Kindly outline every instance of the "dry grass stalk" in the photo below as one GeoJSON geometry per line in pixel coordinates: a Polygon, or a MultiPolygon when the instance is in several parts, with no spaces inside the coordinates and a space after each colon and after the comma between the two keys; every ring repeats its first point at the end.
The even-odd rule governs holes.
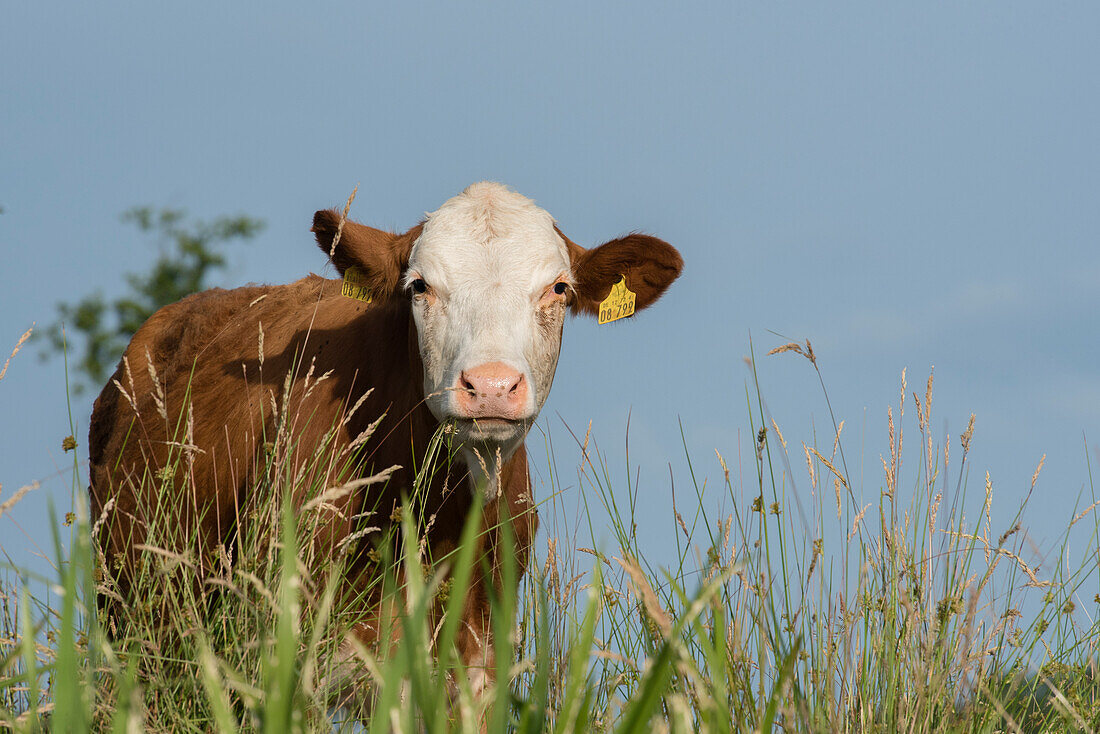
{"type": "Polygon", "coordinates": [[[357,183],[351,194],[347,200],[339,221],[336,233],[333,239],[329,254],[330,259],[332,258],[338,245],[342,235],[342,231],[345,225],[350,208],[357,195],[358,185],[357,183]]]}
{"type": "Polygon", "coordinates": [[[1014,526],[1004,532],[998,539],[998,547],[1003,546],[1007,539],[1021,530],[1021,525],[1018,521],[1014,526]]]}
{"type": "Polygon", "coordinates": [[[674,514],[677,521],[686,539],[690,540],[691,535],[679,511],[674,508],[674,514]]]}
{"type": "Polygon", "coordinates": [[[895,479],[891,465],[880,455],[879,457],[883,467],[885,476],[886,488],[883,492],[884,496],[888,497],[892,499],[894,495],[894,483],[895,479]]]}
{"type": "Polygon", "coordinates": [[[1033,490],[1037,482],[1040,473],[1045,463],[1046,454],[1044,453],[1041,458],[1039,464],[1038,464],[1031,480],[1030,488],[1033,490]]]}
{"type": "Polygon", "coordinates": [[[724,479],[727,484],[729,483],[729,469],[723,457],[716,447],[715,452],[718,460],[723,470],[724,474],[724,479]]]}
{"type": "Polygon", "coordinates": [[[626,554],[625,558],[619,558],[615,559],[628,574],[632,582],[631,587],[650,618],[659,628],[666,639],[671,632],[672,627],[670,618],[660,604],[657,596],[644,573],[635,560],[626,554]]]}
{"type": "Polygon", "coordinates": [[[969,420],[968,427],[960,437],[960,442],[964,453],[964,457],[968,453],[973,434],[975,423],[975,414],[971,413],[969,420]]]}
{"type": "Polygon", "coordinates": [[[262,368],[265,360],[264,340],[264,332],[262,322],[258,322],[258,364],[260,368],[262,368]]]}
{"type": "MultiPolygon", "coordinates": [[[[924,425],[930,425],[933,381],[933,374],[930,372],[927,383],[925,399],[925,406],[924,425]]],[[[934,370],[934,365],[931,369],[934,370]]]]}
{"type": "Polygon", "coordinates": [[[375,432],[385,416],[385,413],[383,416],[370,424],[354,439],[349,443],[341,453],[341,458],[345,455],[349,454],[365,444],[375,432]]]}
{"type": "Polygon", "coordinates": [[[803,356],[806,356],[801,347],[798,343],[792,342],[771,349],[767,354],[768,357],[773,355],[792,351],[803,356]]]}
{"type": "MultiPolygon", "coordinates": [[[[374,388],[370,388],[360,396],[352,407],[347,413],[342,422],[344,426],[347,425],[358,410],[373,392],[374,388]]],[[[381,421],[380,417],[376,422],[376,423],[381,421]]]]}
{"type": "Polygon", "coordinates": [[[816,448],[810,447],[809,449],[834,475],[843,485],[845,489],[849,489],[847,481],[832,463],[830,460],[825,458],[816,448]]]}
{"type": "Polygon", "coordinates": [[[850,542],[857,532],[859,528],[859,524],[872,503],[867,503],[855,517],[850,531],[848,535],[848,541],[850,542]]]}
{"type": "MultiPolygon", "coordinates": [[[[1040,580],[1037,574],[1038,566],[1033,570],[1020,556],[1005,548],[1000,547],[1009,536],[1019,531],[1020,528],[1018,524],[999,538],[998,547],[990,549],[992,553],[996,553],[998,557],[1003,556],[1015,562],[1017,566],[1029,579],[1026,586],[1032,588],[1045,588],[1057,586],[1054,582],[1040,580]]],[[[958,533],[953,531],[943,530],[945,534],[951,537],[981,543],[987,548],[989,547],[986,539],[979,535],[973,534],[958,533]]]]}
{"type": "Polygon", "coordinates": [[[0,505],[0,517],[10,511],[27,494],[32,491],[39,489],[41,485],[37,480],[18,489],[11,497],[0,505]]]}
{"type": "MultiPolygon", "coordinates": [[[[791,351],[803,356],[816,366],[816,358],[810,341],[807,339],[805,343],[805,348],[795,342],[791,342],[774,348],[767,353],[767,356],[791,351]]],[[[747,358],[745,362],[750,362],[747,358]]]]}
{"type": "Polygon", "coordinates": [[[1071,527],[1091,512],[1095,508],[1100,504],[1100,499],[1090,505],[1081,512],[1074,516],[1069,525],[1071,527]]]}
{"type": "Polygon", "coordinates": [[[0,380],[2,380],[12,360],[21,349],[25,343],[30,337],[33,331],[33,325],[22,334],[10,355],[5,362],[2,368],[0,368],[0,380]]]}
{"type": "Polygon", "coordinates": [[[133,549],[141,551],[148,552],[154,555],[159,556],[177,565],[181,565],[185,566],[191,570],[196,571],[197,567],[192,559],[186,555],[171,551],[167,549],[147,544],[134,544],[133,549]]]}
{"type": "Polygon", "coordinates": [[[902,409],[902,416],[903,414],[904,402],[907,389],[907,368],[903,368],[901,374],[900,405],[902,409]]]}
{"type": "Polygon", "coordinates": [[[817,479],[810,450],[808,446],[804,443],[803,445],[808,473],[812,490],[817,489],[817,479]]]}
{"type": "Polygon", "coordinates": [[[989,471],[986,472],[985,493],[985,501],[983,511],[986,519],[984,534],[984,539],[986,547],[985,556],[986,563],[989,563],[990,557],[988,548],[991,531],[991,507],[993,490],[989,471]]]}
{"type": "Polygon", "coordinates": [[[782,447],[785,452],[787,448],[787,443],[781,432],[778,427],[773,417],[771,420],[771,424],[780,441],[782,447]]]}
{"type": "Polygon", "coordinates": [[[583,547],[577,547],[575,551],[593,556],[611,569],[611,564],[603,554],[593,548],[583,547]]]}
{"type": "Polygon", "coordinates": [[[147,369],[154,389],[152,395],[157,408],[157,412],[167,425],[168,419],[163,388],[158,379],[157,373],[150,353],[148,347],[145,348],[145,354],[147,361],[147,369]]]}
{"type": "Polygon", "coordinates": [[[557,538],[548,538],[547,543],[547,555],[542,574],[548,584],[552,589],[556,588],[560,577],[558,571],[557,538]]]}
{"type": "Polygon", "coordinates": [[[135,400],[131,393],[126,391],[125,389],[117,379],[112,379],[112,383],[116,386],[120,393],[132,407],[136,414],[138,410],[135,400]]]}

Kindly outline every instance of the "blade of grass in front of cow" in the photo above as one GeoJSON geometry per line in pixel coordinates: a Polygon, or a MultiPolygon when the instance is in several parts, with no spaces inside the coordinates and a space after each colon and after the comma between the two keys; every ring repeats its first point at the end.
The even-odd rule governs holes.
{"type": "MultiPolygon", "coordinates": [[[[623,711],[623,721],[616,731],[620,734],[633,734],[651,730],[651,720],[662,700],[677,689],[674,685],[670,691],[670,683],[677,675],[678,662],[684,670],[691,670],[698,662],[691,655],[687,645],[691,637],[685,638],[685,633],[718,595],[725,580],[726,574],[721,574],[702,586],[693,599],[689,601],[683,596],[682,613],[677,616],[675,623],[669,624],[666,613],[657,607],[656,598],[647,601],[652,590],[640,574],[640,569],[634,561],[625,561],[636,573],[631,574],[639,600],[652,624],[662,629],[658,634],[662,638],[650,659],[639,690],[623,711]],[[656,621],[659,616],[665,617],[661,622],[656,621]]],[[[674,591],[682,591],[677,581],[673,580],[674,591]]]]}
{"type": "Polygon", "coordinates": [[[789,695],[790,685],[793,681],[795,664],[801,649],[801,638],[796,638],[793,646],[783,659],[779,667],[764,709],[763,719],[759,727],[760,731],[772,731],[776,724],[776,719],[782,699],[789,695]]]}
{"type": "MultiPolygon", "coordinates": [[[[544,730],[547,725],[547,706],[550,696],[550,671],[553,652],[550,636],[549,609],[549,602],[544,583],[539,583],[536,592],[536,609],[533,614],[536,629],[535,648],[542,651],[542,655],[536,655],[534,662],[534,674],[526,688],[524,699],[520,703],[521,709],[516,730],[522,734],[535,734],[544,730]]],[[[529,593],[524,599],[529,603],[529,593]]],[[[522,644],[519,652],[524,653],[522,644]]]]}
{"type": "Polygon", "coordinates": [[[273,653],[267,660],[265,675],[266,680],[263,716],[263,730],[269,734],[277,734],[294,730],[301,724],[299,711],[295,708],[298,686],[298,642],[301,611],[299,586],[297,528],[290,498],[290,491],[287,487],[281,504],[280,565],[281,570],[278,591],[278,618],[273,653]]]}
{"type": "Polygon", "coordinates": [[[692,637],[700,647],[700,661],[702,668],[699,672],[706,695],[700,697],[701,709],[700,720],[706,723],[707,730],[720,731],[732,731],[731,711],[725,704],[729,676],[727,654],[726,627],[724,619],[725,608],[720,603],[724,589],[719,587],[709,602],[709,631],[701,615],[691,622],[692,637]],[[724,705],[717,705],[720,701],[724,705]]]}
{"type": "Polygon", "coordinates": [[[359,658],[364,661],[369,672],[369,731],[406,731],[415,720],[415,702],[408,699],[409,664],[412,653],[404,650],[405,641],[399,633],[404,623],[395,613],[402,597],[403,581],[401,575],[404,569],[404,548],[399,546],[397,550],[402,554],[395,563],[391,557],[392,543],[387,541],[378,545],[379,559],[376,564],[382,575],[377,617],[372,624],[376,632],[377,649],[368,649],[356,638],[349,638],[359,658]]]}
{"type": "MultiPolygon", "coordinates": [[[[467,598],[464,590],[468,588],[476,560],[474,554],[480,529],[481,510],[484,498],[482,494],[476,494],[469,516],[465,519],[459,547],[449,559],[442,559],[450,564],[449,575],[445,588],[445,614],[435,645],[438,657],[438,671],[443,684],[438,688],[443,689],[449,676],[453,676],[460,688],[468,688],[468,679],[460,661],[456,657],[456,640],[462,621],[461,614],[467,598]]],[[[435,707],[435,713],[429,730],[442,731],[448,718],[448,707],[445,701],[435,707]]],[[[467,696],[469,691],[460,691],[460,695],[467,696]]]]}
{"type": "Polygon", "coordinates": [[[584,618],[573,632],[567,646],[568,652],[568,661],[565,673],[566,686],[563,693],[554,727],[555,734],[580,731],[582,722],[588,715],[584,705],[584,694],[589,690],[590,672],[588,661],[595,634],[596,624],[600,614],[602,605],[602,598],[596,591],[602,586],[602,570],[597,562],[594,567],[593,582],[586,595],[584,618]]]}
{"type": "Polygon", "coordinates": [[[26,725],[31,731],[40,728],[39,714],[40,698],[39,684],[41,673],[36,652],[35,642],[38,637],[40,630],[34,623],[32,619],[27,589],[25,585],[19,589],[19,616],[22,623],[22,657],[23,673],[21,677],[26,687],[27,715],[26,725]]]}
{"type": "MultiPolygon", "coordinates": [[[[54,705],[50,718],[50,728],[62,731],[84,731],[89,725],[94,682],[95,651],[91,641],[95,639],[94,616],[84,605],[85,601],[95,598],[94,567],[82,494],[83,488],[75,439],[66,443],[66,450],[73,449],[73,456],[70,507],[63,524],[58,522],[52,499],[49,503],[49,513],[53,520],[50,525],[56,559],[69,559],[57,564],[58,582],[55,588],[61,597],[60,626],[53,632],[59,641],[51,683],[54,705]],[[63,525],[69,528],[67,552],[62,542],[60,529],[63,525]]],[[[70,439],[77,433],[72,411],[71,392],[68,387],[67,335],[62,327],[63,356],[66,384],[65,394],[70,439]]]]}
{"type": "MultiPolygon", "coordinates": [[[[113,734],[128,734],[142,729],[143,722],[140,691],[135,679],[135,666],[131,664],[122,670],[111,669],[112,682],[117,684],[116,693],[113,703],[114,708],[109,715],[109,730],[113,734]]],[[[101,730],[108,730],[105,725],[101,730]]]]}
{"type": "Polygon", "coordinates": [[[78,652],[88,653],[86,636],[82,645],[77,639],[78,629],[77,611],[78,579],[79,568],[82,564],[82,546],[78,543],[66,554],[61,543],[59,527],[51,500],[50,513],[55,519],[51,526],[57,559],[69,555],[68,562],[61,565],[59,583],[57,590],[61,596],[61,615],[56,634],[60,642],[57,649],[57,661],[54,673],[55,705],[50,726],[60,731],[85,731],[88,727],[88,700],[81,676],[78,652]]]}
{"type": "MultiPolygon", "coordinates": [[[[497,546],[496,553],[499,560],[500,585],[490,589],[491,601],[491,615],[496,665],[495,676],[496,684],[491,690],[494,694],[491,704],[492,716],[489,720],[493,731],[506,731],[509,725],[511,710],[512,645],[515,635],[516,592],[518,588],[515,541],[509,507],[505,509],[497,530],[496,540],[497,546]]],[[[491,573],[496,569],[487,569],[491,573]]]]}
{"type": "Polygon", "coordinates": [[[329,708],[327,697],[330,693],[325,676],[333,673],[331,659],[338,656],[341,642],[329,638],[334,625],[333,614],[338,590],[342,583],[342,563],[328,570],[328,575],[314,613],[303,615],[310,627],[308,639],[303,648],[300,677],[304,695],[309,696],[315,710],[323,711],[329,708]]]}
{"type": "MultiPolygon", "coordinates": [[[[401,592],[403,607],[400,622],[402,632],[399,644],[404,658],[411,705],[407,707],[409,732],[415,730],[416,714],[427,720],[433,720],[435,712],[433,693],[438,691],[438,687],[433,686],[429,669],[429,640],[427,632],[430,626],[429,607],[432,596],[425,579],[423,563],[419,551],[419,533],[414,524],[413,512],[403,512],[401,520],[402,556],[402,584],[401,592]]],[[[404,498],[403,507],[411,507],[410,499],[404,498]]]]}
{"type": "Polygon", "coordinates": [[[217,730],[224,733],[235,733],[238,729],[236,720],[231,709],[231,704],[225,689],[225,684],[219,672],[217,661],[205,640],[200,640],[199,645],[200,678],[212,711],[212,718],[217,730]]]}
{"type": "MultiPolygon", "coordinates": [[[[408,728],[413,717],[407,706],[402,706],[403,684],[407,674],[407,657],[400,648],[401,642],[397,641],[397,647],[391,649],[395,654],[384,656],[376,663],[377,673],[372,679],[372,689],[371,716],[367,731],[401,731],[401,727],[408,728]],[[403,720],[402,716],[407,716],[408,720],[403,720]]],[[[381,627],[378,639],[383,641],[391,639],[390,619],[381,627]]],[[[385,593],[392,593],[389,588],[385,593]]]]}

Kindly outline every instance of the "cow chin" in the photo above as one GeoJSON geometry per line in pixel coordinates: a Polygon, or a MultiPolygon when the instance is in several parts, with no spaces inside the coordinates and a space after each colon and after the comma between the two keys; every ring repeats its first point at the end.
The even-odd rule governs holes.
{"type": "Polygon", "coordinates": [[[495,454],[499,451],[502,455],[503,460],[507,460],[523,440],[533,421],[523,419],[515,420],[499,418],[467,418],[455,417],[450,420],[453,427],[453,435],[456,442],[466,447],[475,448],[480,452],[483,448],[495,454]]]}
{"type": "Polygon", "coordinates": [[[522,444],[527,432],[532,424],[532,420],[509,420],[497,418],[482,418],[476,419],[452,417],[448,422],[452,441],[452,448],[459,449],[474,480],[472,488],[479,487],[486,493],[487,499],[493,499],[499,491],[499,473],[503,466],[522,444]]]}

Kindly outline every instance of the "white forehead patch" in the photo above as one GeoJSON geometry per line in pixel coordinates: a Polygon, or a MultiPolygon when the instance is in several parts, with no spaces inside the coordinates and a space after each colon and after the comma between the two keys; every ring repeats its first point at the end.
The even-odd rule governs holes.
{"type": "Polygon", "coordinates": [[[410,254],[410,267],[435,287],[450,290],[470,286],[530,280],[525,286],[535,288],[569,269],[568,248],[555,230],[553,217],[531,200],[498,183],[482,182],[473,184],[428,215],[421,235],[410,254]]]}

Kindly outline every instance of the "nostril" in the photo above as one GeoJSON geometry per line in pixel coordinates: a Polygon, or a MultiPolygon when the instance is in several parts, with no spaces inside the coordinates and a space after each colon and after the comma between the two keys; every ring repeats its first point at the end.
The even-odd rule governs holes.
{"type": "Polygon", "coordinates": [[[476,395],[476,390],[472,382],[466,376],[465,372],[460,374],[460,388],[464,391],[471,395],[476,395]]]}

